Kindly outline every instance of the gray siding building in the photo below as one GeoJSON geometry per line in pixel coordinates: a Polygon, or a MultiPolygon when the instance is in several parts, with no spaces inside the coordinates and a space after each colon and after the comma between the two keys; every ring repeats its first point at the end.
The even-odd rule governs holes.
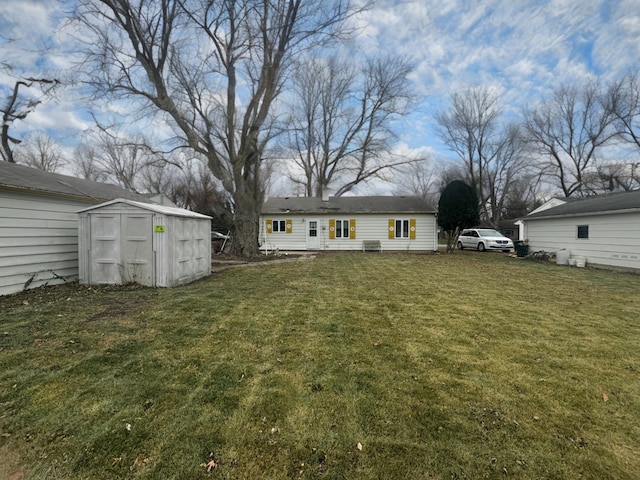
{"type": "Polygon", "coordinates": [[[148,201],[147,197],[133,193],[116,186],[47,172],[0,160],[0,296],[48,284],[56,284],[78,279],[78,211],[99,203],[117,198],[126,198],[131,200],[148,201]]]}

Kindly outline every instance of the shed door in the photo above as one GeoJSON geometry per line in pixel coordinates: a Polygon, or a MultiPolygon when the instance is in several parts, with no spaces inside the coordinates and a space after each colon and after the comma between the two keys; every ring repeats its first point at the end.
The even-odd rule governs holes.
{"type": "Polygon", "coordinates": [[[90,243],[90,262],[89,283],[94,284],[116,284],[121,283],[121,278],[119,265],[120,261],[120,215],[112,215],[92,214],[90,217],[90,232],[91,236],[90,243]]]}
{"type": "Polygon", "coordinates": [[[121,218],[122,246],[122,259],[124,266],[124,276],[123,280],[126,282],[133,282],[147,286],[155,286],[153,271],[152,216],[143,214],[123,214],[121,218]]]}
{"type": "Polygon", "coordinates": [[[152,215],[122,214],[90,214],[91,222],[90,283],[95,284],[118,284],[130,282],[135,282],[149,286],[154,286],[153,264],[152,225],[152,215]]]}

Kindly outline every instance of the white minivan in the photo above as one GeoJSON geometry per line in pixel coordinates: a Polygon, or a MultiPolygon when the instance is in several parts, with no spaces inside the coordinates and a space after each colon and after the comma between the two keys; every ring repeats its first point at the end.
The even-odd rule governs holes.
{"type": "Polygon", "coordinates": [[[458,249],[471,248],[479,251],[492,250],[499,250],[506,252],[513,250],[514,246],[512,240],[497,231],[493,229],[487,229],[479,228],[477,229],[466,229],[462,231],[459,237],[457,245],[458,249]]]}

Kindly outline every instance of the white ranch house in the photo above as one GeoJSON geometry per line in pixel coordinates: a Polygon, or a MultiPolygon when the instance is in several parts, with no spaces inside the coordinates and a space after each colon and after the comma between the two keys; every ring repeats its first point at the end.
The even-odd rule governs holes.
{"type": "Polygon", "coordinates": [[[550,208],[539,209],[521,219],[522,225],[521,239],[528,239],[530,252],[542,250],[557,253],[564,250],[569,258],[582,257],[588,265],[640,270],[640,191],[616,193],[579,199],[556,200],[550,208]]]}
{"type": "Polygon", "coordinates": [[[408,196],[364,196],[360,197],[268,197],[262,208],[259,242],[261,250],[267,253],[274,251],[332,251],[349,250],[360,251],[364,249],[384,251],[436,251],[438,247],[436,211],[421,198],[408,196]]]}
{"type": "Polygon", "coordinates": [[[52,173],[0,160],[0,296],[48,284],[56,284],[78,279],[78,211],[103,202],[117,198],[150,202],[150,198],[130,192],[117,186],[52,173]]]}

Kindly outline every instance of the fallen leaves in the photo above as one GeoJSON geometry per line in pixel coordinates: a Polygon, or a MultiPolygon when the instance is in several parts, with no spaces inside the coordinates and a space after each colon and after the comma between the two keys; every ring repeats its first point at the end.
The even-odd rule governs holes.
{"type": "Polygon", "coordinates": [[[136,457],[131,468],[131,470],[132,470],[147,466],[150,463],[151,459],[147,457],[143,458],[136,457]]]}
{"type": "Polygon", "coordinates": [[[602,394],[602,398],[603,402],[608,402],[609,398],[607,394],[603,392],[602,394]]]}
{"type": "Polygon", "coordinates": [[[207,473],[209,473],[218,466],[214,459],[212,459],[205,465],[207,473]]]}

